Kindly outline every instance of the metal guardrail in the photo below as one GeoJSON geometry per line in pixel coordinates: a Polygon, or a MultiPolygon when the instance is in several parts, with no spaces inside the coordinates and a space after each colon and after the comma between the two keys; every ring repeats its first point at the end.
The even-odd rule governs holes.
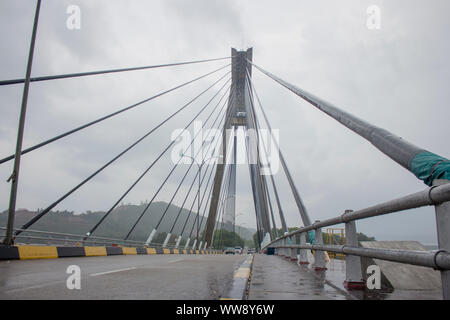
{"type": "Polygon", "coordinates": [[[422,191],[356,211],[347,210],[344,214],[322,221],[317,221],[310,225],[285,234],[266,245],[263,249],[274,248],[277,254],[289,256],[294,260],[299,259],[299,264],[308,264],[307,250],[317,250],[314,263],[316,270],[326,270],[325,251],[345,254],[346,268],[346,275],[345,286],[349,288],[364,288],[361,266],[361,257],[365,257],[433,268],[440,271],[444,299],[450,300],[450,252],[445,250],[450,238],[450,183],[446,180],[435,180],[435,185],[422,191]],[[420,251],[366,248],[359,247],[358,242],[355,221],[368,218],[430,205],[435,206],[436,214],[436,222],[438,234],[439,249],[434,251],[420,251]],[[322,237],[322,227],[335,225],[345,223],[346,245],[324,245],[322,237]],[[306,244],[306,234],[314,229],[315,232],[315,244],[306,244]],[[297,234],[301,243],[295,243],[297,234]],[[299,257],[296,256],[299,248],[299,257]]]}
{"type": "MultiPolygon", "coordinates": [[[[152,243],[148,245],[143,241],[126,240],[113,238],[93,236],[83,241],[84,235],[79,235],[67,233],[62,233],[38,230],[22,229],[13,229],[24,231],[21,234],[16,236],[16,242],[20,243],[19,239],[27,244],[35,241],[33,244],[39,245],[48,244],[54,244],[73,245],[74,243],[80,245],[118,245],[134,247],[160,247],[178,249],[181,247],[169,245],[164,246],[163,243],[152,243]],[[40,240],[44,243],[39,243],[40,240]]],[[[0,230],[6,231],[6,227],[0,227],[0,230]]]]}

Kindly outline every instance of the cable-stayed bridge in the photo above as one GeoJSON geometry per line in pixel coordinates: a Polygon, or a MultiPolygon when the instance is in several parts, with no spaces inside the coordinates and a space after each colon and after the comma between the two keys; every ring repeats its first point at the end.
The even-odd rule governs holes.
{"type": "MultiPolygon", "coordinates": [[[[14,261],[10,265],[2,260],[0,267],[4,269],[0,279],[3,287],[0,298],[21,297],[114,298],[197,298],[201,299],[253,297],[264,298],[249,281],[252,268],[256,269],[254,282],[265,279],[260,285],[271,287],[278,281],[282,283],[283,271],[311,264],[312,269],[298,269],[298,278],[311,280],[309,285],[290,285],[291,290],[296,290],[307,298],[326,285],[326,277],[328,252],[345,256],[343,276],[344,289],[336,288],[321,291],[322,298],[355,298],[347,290],[367,290],[364,261],[381,260],[437,270],[443,298],[450,299],[450,161],[351,114],[271,73],[254,61],[252,48],[240,51],[233,48],[230,55],[224,57],[127,68],[35,77],[31,77],[34,45],[38,22],[40,1],[38,1],[26,75],[24,79],[1,80],[0,86],[24,85],[15,154],[0,159],[0,165],[12,165],[13,169],[8,180],[11,186],[7,225],[3,227],[4,237],[0,252],[0,259],[9,261],[15,260],[38,259],[29,264],[14,261]],[[355,211],[347,211],[331,219],[319,221],[308,211],[296,186],[297,182],[288,168],[294,164],[284,157],[252,77],[253,72],[260,72],[368,141],[392,160],[424,182],[427,187],[422,191],[355,211]],[[191,98],[105,163],[38,212],[21,226],[15,225],[17,191],[20,180],[20,161],[22,156],[31,157],[33,152],[59,140],[70,142],[70,136],[133,109],[146,107],[146,103],[202,80],[210,81],[209,85],[191,98]],[[213,61],[223,61],[222,66],[142,100],[95,119],[27,148],[22,147],[29,90],[35,82],[50,81],[196,64],[206,64],[213,61]],[[34,225],[60,204],[162,127],[170,126],[171,120],[194,107],[201,97],[209,97],[193,117],[186,119],[184,128],[176,132],[160,152],[122,193],[83,235],[33,229],[34,225]],[[430,251],[415,248],[364,246],[358,242],[356,221],[422,206],[435,206],[439,249],[430,251]],[[226,232],[235,233],[238,131],[243,129],[247,163],[250,178],[256,228],[256,249],[262,255],[223,255],[226,232]],[[125,234],[114,237],[103,237],[95,234],[145,176],[153,174],[156,163],[171,153],[176,155],[173,164],[125,234]],[[155,224],[147,227],[146,239],[137,240],[133,238],[136,228],[154,213],[150,209],[177,169],[184,172],[155,224]],[[279,163],[296,205],[299,221],[295,232],[289,229],[273,170],[275,162],[279,163]],[[89,276],[87,296],[81,291],[66,291],[64,276],[44,272],[52,268],[64,268],[69,261],[89,276]],[[323,243],[322,228],[345,223],[345,243],[323,243]],[[163,240],[157,236],[177,196],[184,198],[163,240]],[[194,127],[194,134],[186,139],[185,132],[194,127]],[[268,128],[269,138],[261,134],[261,128],[268,128]],[[296,264],[280,259],[272,254],[284,257],[296,264]],[[108,285],[98,279],[109,278],[108,285]],[[188,186],[188,191],[183,194],[183,186],[188,186]],[[56,258],[43,261],[38,258],[56,258]]],[[[384,276],[389,274],[382,268],[384,276]]]]}

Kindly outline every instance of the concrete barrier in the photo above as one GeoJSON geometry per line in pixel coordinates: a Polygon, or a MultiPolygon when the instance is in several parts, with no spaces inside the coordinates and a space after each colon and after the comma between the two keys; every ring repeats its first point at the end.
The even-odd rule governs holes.
{"type": "Polygon", "coordinates": [[[101,246],[93,246],[79,247],[27,245],[5,246],[0,245],[0,260],[16,260],[39,259],[46,259],[70,257],[88,257],[103,256],[126,255],[142,255],[165,254],[208,254],[212,252],[208,250],[183,250],[155,247],[151,248],[135,247],[123,247],[101,246]]]}
{"type": "MultiPolygon", "coordinates": [[[[107,256],[106,247],[96,247],[98,246],[91,247],[87,246],[89,247],[84,247],[85,255],[86,256],[107,256]]],[[[1,247],[0,249],[1,251],[1,247]]]]}
{"type": "Polygon", "coordinates": [[[58,254],[57,247],[53,246],[18,246],[19,254],[21,260],[28,259],[39,259],[58,258],[58,254]]]}
{"type": "Polygon", "coordinates": [[[123,254],[126,255],[135,255],[137,254],[137,250],[136,248],[128,247],[123,247],[122,250],[123,254]]]}
{"type": "MultiPolygon", "coordinates": [[[[426,290],[441,289],[441,284],[439,272],[427,267],[417,266],[394,262],[376,259],[362,257],[361,260],[362,273],[365,281],[367,278],[367,267],[371,265],[377,265],[380,267],[381,275],[381,287],[387,289],[414,290],[426,290]]],[[[400,250],[428,251],[422,244],[416,241],[364,241],[359,244],[365,248],[400,250]]]]}

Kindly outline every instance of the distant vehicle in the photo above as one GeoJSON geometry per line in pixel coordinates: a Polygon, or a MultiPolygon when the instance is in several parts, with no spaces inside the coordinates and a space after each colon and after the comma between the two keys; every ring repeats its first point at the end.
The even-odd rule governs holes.
{"type": "Polygon", "coordinates": [[[228,247],[227,249],[226,247],[223,253],[226,254],[235,254],[235,249],[231,247],[228,247]]]}
{"type": "Polygon", "coordinates": [[[242,248],[240,247],[235,247],[234,250],[235,250],[235,254],[242,254],[242,248]]]}
{"type": "Polygon", "coordinates": [[[248,254],[252,254],[256,253],[256,250],[253,248],[249,248],[247,251],[248,254]]]}
{"type": "Polygon", "coordinates": [[[246,113],[244,112],[237,112],[236,116],[239,117],[245,118],[246,117],[246,113]]]}

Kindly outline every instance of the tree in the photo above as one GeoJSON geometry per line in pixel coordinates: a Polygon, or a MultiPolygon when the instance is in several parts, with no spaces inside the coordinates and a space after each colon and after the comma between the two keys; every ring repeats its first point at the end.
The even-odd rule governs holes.
{"type": "Polygon", "coordinates": [[[259,248],[260,246],[258,238],[258,232],[256,232],[255,234],[254,232],[253,238],[254,246],[255,248],[259,248]]]}
{"type": "Polygon", "coordinates": [[[240,237],[237,233],[221,229],[222,230],[217,230],[214,234],[213,242],[213,246],[214,248],[235,247],[237,246],[244,247],[245,243],[245,240],[240,237]]]}
{"type": "Polygon", "coordinates": [[[366,235],[365,234],[360,232],[361,233],[357,233],[358,239],[358,241],[376,241],[375,237],[370,237],[366,235]]]}
{"type": "Polygon", "coordinates": [[[152,243],[157,244],[163,244],[165,239],[167,235],[167,232],[160,232],[152,239],[152,243]]]}

